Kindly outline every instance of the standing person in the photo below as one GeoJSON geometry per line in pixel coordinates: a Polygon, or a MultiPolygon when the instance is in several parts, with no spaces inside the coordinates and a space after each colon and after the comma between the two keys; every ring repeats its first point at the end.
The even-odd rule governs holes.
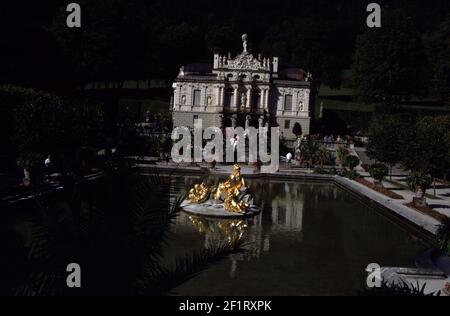
{"type": "Polygon", "coordinates": [[[286,155],[286,159],[288,168],[290,168],[290,161],[291,161],[293,156],[292,155],[290,152],[286,155]]]}
{"type": "Polygon", "coordinates": [[[51,172],[51,165],[52,167],[51,157],[49,154],[48,156],[45,160],[44,162],[46,170],[48,176],[50,176],[51,172]]]}

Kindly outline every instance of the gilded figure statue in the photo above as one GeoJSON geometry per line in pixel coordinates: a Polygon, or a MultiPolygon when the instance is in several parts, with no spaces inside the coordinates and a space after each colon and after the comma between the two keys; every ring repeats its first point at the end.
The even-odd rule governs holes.
{"type": "Polygon", "coordinates": [[[205,183],[197,184],[189,191],[189,195],[188,197],[190,202],[200,204],[205,202],[212,197],[216,203],[224,203],[224,207],[227,211],[237,213],[246,213],[248,209],[253,201],[253,199],[243,177],[242,178],[240,166],[236,164],[233,167],[231,175],[223,182],[220,183],[216,188],[206,185],[205,183]]]}

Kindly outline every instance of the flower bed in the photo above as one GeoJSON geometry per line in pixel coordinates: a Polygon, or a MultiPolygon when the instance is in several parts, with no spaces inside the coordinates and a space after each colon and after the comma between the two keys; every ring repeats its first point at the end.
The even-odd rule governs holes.
{"type": "Polygon", "coordinates": [[[391,191],[383,187],[375,185],[375,184],[362,178],[361,178],[354,180],[361,184],[387,196],[390,198],[395,199],[403,199],[403,197],[402,196],[391,191]]]}

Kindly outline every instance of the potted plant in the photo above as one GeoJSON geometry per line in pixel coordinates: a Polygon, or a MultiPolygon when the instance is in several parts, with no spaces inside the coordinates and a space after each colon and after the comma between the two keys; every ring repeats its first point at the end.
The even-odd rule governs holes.
{"type": "Polygon", "coordinates": [[[17,161],[17,165],[22,168],[24,173],[24,177],[23,182],[25,186],[29,186],[36,181],[42,169],[44,162],[44,157],[38,154],[34,153],[28,153],[30,154],[25,154],[19,157],[17,161]]]}
{"type": "Polygon", "coordinates": [[[324,165],[329,163],[331,159],[330,154],[330,153],[326,147],[327,146],[322,145],[319,149],[317,155],[317,160],[319,163],[322,170],[324,165]]]}
{"type": "Polygon", "coordinates": [[[389,171],[388,167],[385,165],[380,163],[376,163],[369,166],[369,173],[372,178],[374,178],[375,182],[376,183],[373,184],[382,186],[382,182],[383,178],[387,176],[389,171]]]}
{"type": "Polygon", "coordinates": [[[416,193],[416,197],[413,198],[413,205],[420,207],[425,207],[427,206],[425,197],[426,191],[432,184],[432,178],[424,173],[420,171],[416,171],[411,174],[407,179],[407,184],[410,189],[416,193]]]}
{"type": "Polygon", "coordinates": [[[345,162],[346,157],[350,155],[349,151],[344,147],[342,146],[338,146],[336,153],[337,158],[340,166],[343,167],[345,162]]]}

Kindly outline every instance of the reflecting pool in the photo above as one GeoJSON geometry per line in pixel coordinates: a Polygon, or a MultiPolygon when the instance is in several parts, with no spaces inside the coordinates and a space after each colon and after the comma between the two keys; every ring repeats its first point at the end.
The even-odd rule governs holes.
{"type": "MultiPolygon", "coordinates": [[[[383,215],[377,210],[360,201],[349,193],[333,185],[275,181],[247,180],[255,197],[255,204],[260,205],[263,210],[258,216],[244,220],[225,220],[198,218],[182,212],[171,229],[171,238],[165,250],[166,259],[226,241],[241,239],[245,242],[245,252],[232,255],[207,269],[174,290],[176,295],[346,295],[356,295],[365,283],[367,275],[365,269],[369,263],[377,263],[383,266],[397,266],[414,267],[415,255],[427,246],[423,241],[383,215]]],[[[173,200],[196,181],[195,177],[173,178],[171,186],[173,200]]]]}

